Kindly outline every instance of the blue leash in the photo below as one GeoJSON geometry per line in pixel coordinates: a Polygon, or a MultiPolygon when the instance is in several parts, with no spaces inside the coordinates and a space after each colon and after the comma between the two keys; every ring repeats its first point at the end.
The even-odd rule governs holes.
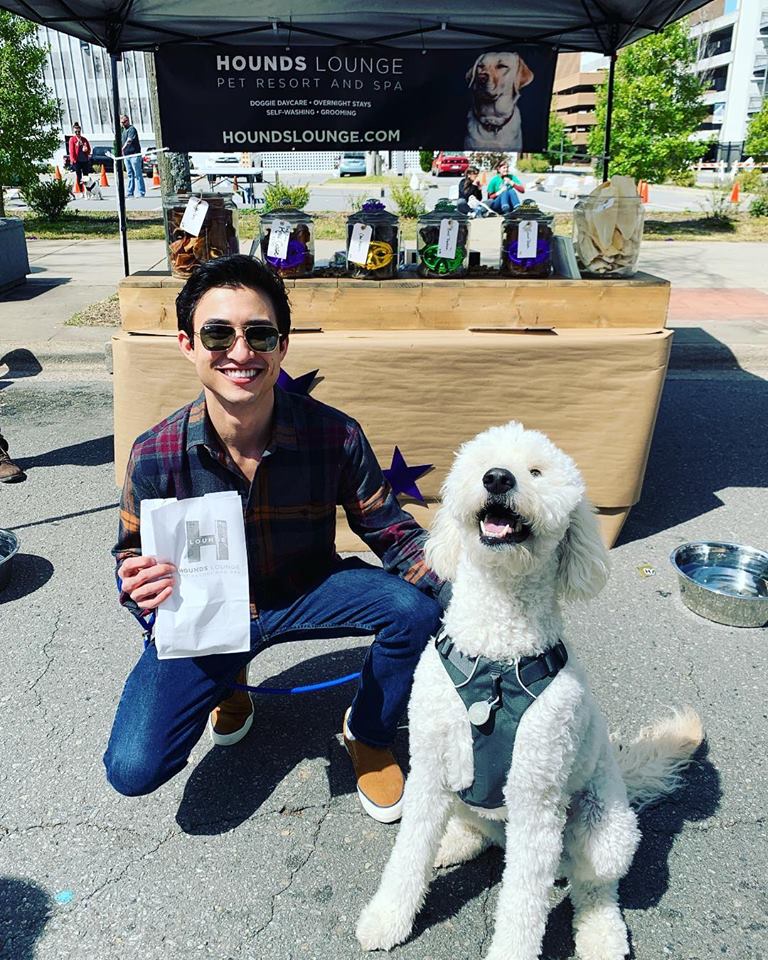
{"type": "MultiPolygon", "coordinates": [[[[245,684],[233,684],[234,688],[261,695],[289,695],[310,693],[335,687],[359,679],[360,671],[332,679],[312,684],[302,685],[290,688],[283,688],[262,686],[256,687],[245,684]]],[[[140,614],[134,614],[144,630],[143,638],[144,650],[150,643],[156,616],[153,611],[146,621],[140,614]]]]}

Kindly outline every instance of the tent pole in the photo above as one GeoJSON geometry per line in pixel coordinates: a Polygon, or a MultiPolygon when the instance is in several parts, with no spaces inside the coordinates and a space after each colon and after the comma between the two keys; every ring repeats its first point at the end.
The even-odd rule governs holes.
{"type": "MultiPolygon", "coordinates": [[[[124,176],[124,164],[122,160],[115,160],[114,164],[117,183],[119,228],[121,239],[123,258],[124,276],[128,277],[130,273],[128,253],[124,176]]],[[[115,131],[115,156],[122,156],[122,142],[120,118],[117,65],[118,55],[110,52],[113,108],[115,131]]]]}
{"type": "Polygon", "coordinates": [[[615,49],[610,56],[610,64],[609,71],[604,140],[603,155],[603,182],[608,181],[609,171],[610,152],[611,140],[611,127],[614,93],[615,67],[617,56],[615,49]]]}

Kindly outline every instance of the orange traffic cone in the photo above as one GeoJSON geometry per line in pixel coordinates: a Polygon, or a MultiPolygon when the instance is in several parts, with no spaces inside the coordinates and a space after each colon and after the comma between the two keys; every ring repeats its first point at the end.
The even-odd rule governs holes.
{"type": "Polygon", "coordinates": [[[649,202],[649,186],[647,181],[641,180],[639,186],[639,193],[641,201],[644,204],[649,202]]]}
{"type": "Polygon", "coordinates": [[[61,172],[58,166],[55,166],[54,172],[53,179],[58,181],[62,180],[62,177],[61,172]]]}
{"type": "Polygon", "coordinates": [[[83,188],[80,182],[75,177],[74,188],[74,192],[76,195],[84,192],[83,188]]]}
{"type": "Polygon", "coordinates": [[[159,187],[161,183],[158,169],[157,165],[154,165],[153,172],[152,183],[153,187],[159,187]]]}
{"type": "Polygon", "coordinates": [[[100,184],[101,187],[108,187],[109,183],[106,172],[105,165],[101,165],[100,184]]]}
{"type": "Polygon", "coordinates": [[[734,204],[738,204],[740,200],[740,185],[738,181],[739,180],[735,180],[731,191],[730,198],[730,202],[734,204]]]}

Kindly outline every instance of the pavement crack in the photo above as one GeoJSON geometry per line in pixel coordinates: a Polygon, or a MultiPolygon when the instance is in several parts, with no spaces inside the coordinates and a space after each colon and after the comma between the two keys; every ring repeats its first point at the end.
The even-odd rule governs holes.
{"type": "Polygon", "coordinates": [[[50,647],[57,635],[62,617],[62,610],[56,612],[56,618],[50,636],[43,644],[42,651],[46,661],[42,670],[28,686],[26,691],[30,692],[34,691],[37,701],[36,706],[41,708],[42,702],[42,697],[36,689],[39,682],[43,679],[54,662],[54,658],[50,653],[50,647]]]}
{"type": "Polygon", "coordinates": [[[78,906],[82,907],[86,905],[108,887],[120,883],[125,876],[134,866],[145,861],[155,855],[166,843],[180,835],[181,831],[177,829],[172,829],[150,849],[140,855],[129,860],[118,873],[107,878],[92,891],[79,900],[78,906]]]}
{"type": "Polygon", "coordinates": [[[265,922],[259,927],[255,929],[250,942],[255,943],[257,939],[270,925],[273,921],[275,916],[276,900],[291,888],[296,877],[315,853],[315,846],[324,822],[330,811],[330,804],[328,804],[319,820],[311,837],[307,842],[309,849],[305,857],[291,869],[290,875],[286,883],[271,896],[269,915],[265,922]]]}
{"type": "Polygon", "coordinates": [[[687,677],[696,692],[697,699],[701,702],[703,698],[701,689],[695,675],[695,665],[692,659],[689,663],[689,668],[687,673],[687,677]]]}
{"type": "MultiPolygon", "coordinates": [[[[492,893],[500,878],[501,874],[495,859],[489,863],[488,880],[487,885],[482,897],[481,906],[481,915],[483,922],[483,934],[481,942],[478,949],[478,956],[484,956],[486,952],[486,946],[492,937],[494,929],[494,917],[490,915],[488,909],[492,893]]],[[[502,868],[504,861],[502,860],[502,868]]]]}

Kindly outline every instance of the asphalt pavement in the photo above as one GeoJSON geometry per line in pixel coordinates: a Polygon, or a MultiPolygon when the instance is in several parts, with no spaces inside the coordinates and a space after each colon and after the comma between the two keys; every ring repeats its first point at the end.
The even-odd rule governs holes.
{"type": "MultiPolygon", "coordinates": [[[[3,724],[0,746],[0,956],[5,960],[305,960],[351,960],[362,956],[353,935],[355,919],[376,885],[398,828],[369,821],[360,809],[338,730],[352,691],[345,686],[305,697],[258,697],[253,731],[240,745],[225,750],[200,741],[185,771],[150,797],[126,799],[111,791],[104,780],[101,757],[123,682],[140,650],[140,637],[129,616],[118,609],[108,551],[115,537],[117,496],[112,473],[111,396],[109,380],[43,374],[0,383],[1,421],[11,427],[15,453],[28,473],[27,483],[0,488],[0,525],[14,530],[23,544],[11,585],[0,596],[4,656],[0,684],[3,724]]],[[[758,421],[766,399],[765,380],[742,372],[700,371],[670,379],[664,394],[643,492],[612,555],[613,577],[597,601],[568,610],[567,640],[577,647],[611,726],[628,736],[675,704],[691,703],[703,716],[708,739],[678,796],[642,814],[643,842],[620,892],[636,960],[765,959],[768,765],[766,746],[766,631],[717,626],[683,607],[667,556],[685,540],[720,539],[766,546],[768,435],[758,421]]],[[[490,851],[470,864],[437,872],[412,938],[391,955],[404,960],[476,960],[488,945],[502,869],[501,852],[490,851]]],[[[284,645],[258,656],[252,681],[287,686],[352,672],[363,660],[364,639],[284,645]]],[[[564,889],[555,890],[543,956],[552,960],[572,957],[571,913],[564,889]]],[[[407,759],[407,731],[402,731],[396,750],[407,759]]]]}

